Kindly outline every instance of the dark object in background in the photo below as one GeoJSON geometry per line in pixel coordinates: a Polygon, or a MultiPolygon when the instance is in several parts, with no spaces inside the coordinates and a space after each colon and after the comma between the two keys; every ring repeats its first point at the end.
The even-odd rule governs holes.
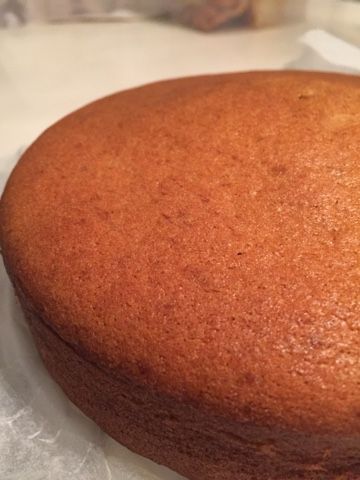
{"type": "Polygon", "coordinates": [[[9,24],[24,24],[26,21],[25,6],[18,0],[6,0],[0,7],[0,27],[5,27],[9,24]]]}
{"type": "Polygon", "coordinates": [[[238,20],[242,25],[246,25],[254,27],[261,27],[276,24],[286,19],[299,18],[304,6],[304,2],[298,2],[298,5],[291,3],[291,9],[287,8],[288,2],[285,0],[212,0],[198,1],[194,0],[184,7],[179,16],[180,21],[197,29],[205,31],[211,31],[238,20]]]}
{"type": "Polygon", "coordinates": [[[249,10],[249,0],[211,0],[198,4],[190,5],[184,8],[179,18],[186,24],[190,25],[195,28],[205,31],[210,31],[217,28],[233,19],[243,17],[249,10]]]}

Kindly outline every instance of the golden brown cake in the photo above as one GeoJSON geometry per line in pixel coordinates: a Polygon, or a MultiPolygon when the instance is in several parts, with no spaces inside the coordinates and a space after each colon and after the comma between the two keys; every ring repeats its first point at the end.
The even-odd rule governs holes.
{"type": "Polygon", "coordinates": [[[1,252],[45,365],[70,399],[105,431],[132,450],[168,466],[193,480],[359,480],[360,472],[360,77],[302,72],[257,72],[189,78],[162,82],[122,92],[90,104],[51,127],[24,154],[10,177],[0,204],[1,252]]]}

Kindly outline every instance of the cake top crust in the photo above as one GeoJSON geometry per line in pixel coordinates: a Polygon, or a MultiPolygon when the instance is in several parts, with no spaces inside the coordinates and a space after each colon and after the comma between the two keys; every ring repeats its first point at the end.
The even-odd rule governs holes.
{"type": "Polygon", "coordinates": [[[306,431],[360,433],[360,78],[353,76],[304,72],[254,72],[176,79],[121,92],[88,105],[54,124],[25,152],[11,176],[0,203],[1,249],[8,272],[33,312],[78,353],[110,374],[188,401],[243,422],[283,426],[306,431]]]}

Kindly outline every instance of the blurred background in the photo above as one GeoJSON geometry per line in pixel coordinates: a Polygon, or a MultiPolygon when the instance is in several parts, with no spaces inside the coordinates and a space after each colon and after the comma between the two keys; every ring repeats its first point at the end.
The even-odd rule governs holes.
{"type": "Polygon", "coordinates": [[[360,1],[356,0],[0,0],[0,159],[27,145],[48,126],[67,113],[96,98],[129,87],[165,78],[204,73],[247,70],[295,68],[326,70],[360,71],[358,56],[360,44],[360,1]],[[347,50],[345,65],[342,60],[343,52],[334,39],[352,46],[353,50],[347,50]],[[338,58],[329,58],[336,53],[338,58]]]}
{"type": "Polygon", "coordinates": [[[211,31],[228,26],[244,26],[256,28],[304,19],[325,24],[346,22],[351,24],[356,22],[355,18],[359,13],[359,7],[356,6],[357,0],[0,0],[0,25],[4,27],[24,24],[29,22],[104,21],[134,20],[140,16],[166,19],[184,24],[203,31],[211,31]]]}

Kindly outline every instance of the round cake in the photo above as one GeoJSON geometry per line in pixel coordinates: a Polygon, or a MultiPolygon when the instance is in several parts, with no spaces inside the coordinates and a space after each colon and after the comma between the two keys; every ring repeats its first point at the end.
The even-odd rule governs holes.
{"type": "Polygon", "coordinates": [[[46,367],[70,399],[111,436],[134,451],[166,465],[193,480],[359,480],[360,474],[360,77],[306,72],[256,72],[187,78],[161,82],[115,94],[84,107],[52,126],[25,152],[8,181],[0,206],[0,236],[3,259],[46,367]]]}

